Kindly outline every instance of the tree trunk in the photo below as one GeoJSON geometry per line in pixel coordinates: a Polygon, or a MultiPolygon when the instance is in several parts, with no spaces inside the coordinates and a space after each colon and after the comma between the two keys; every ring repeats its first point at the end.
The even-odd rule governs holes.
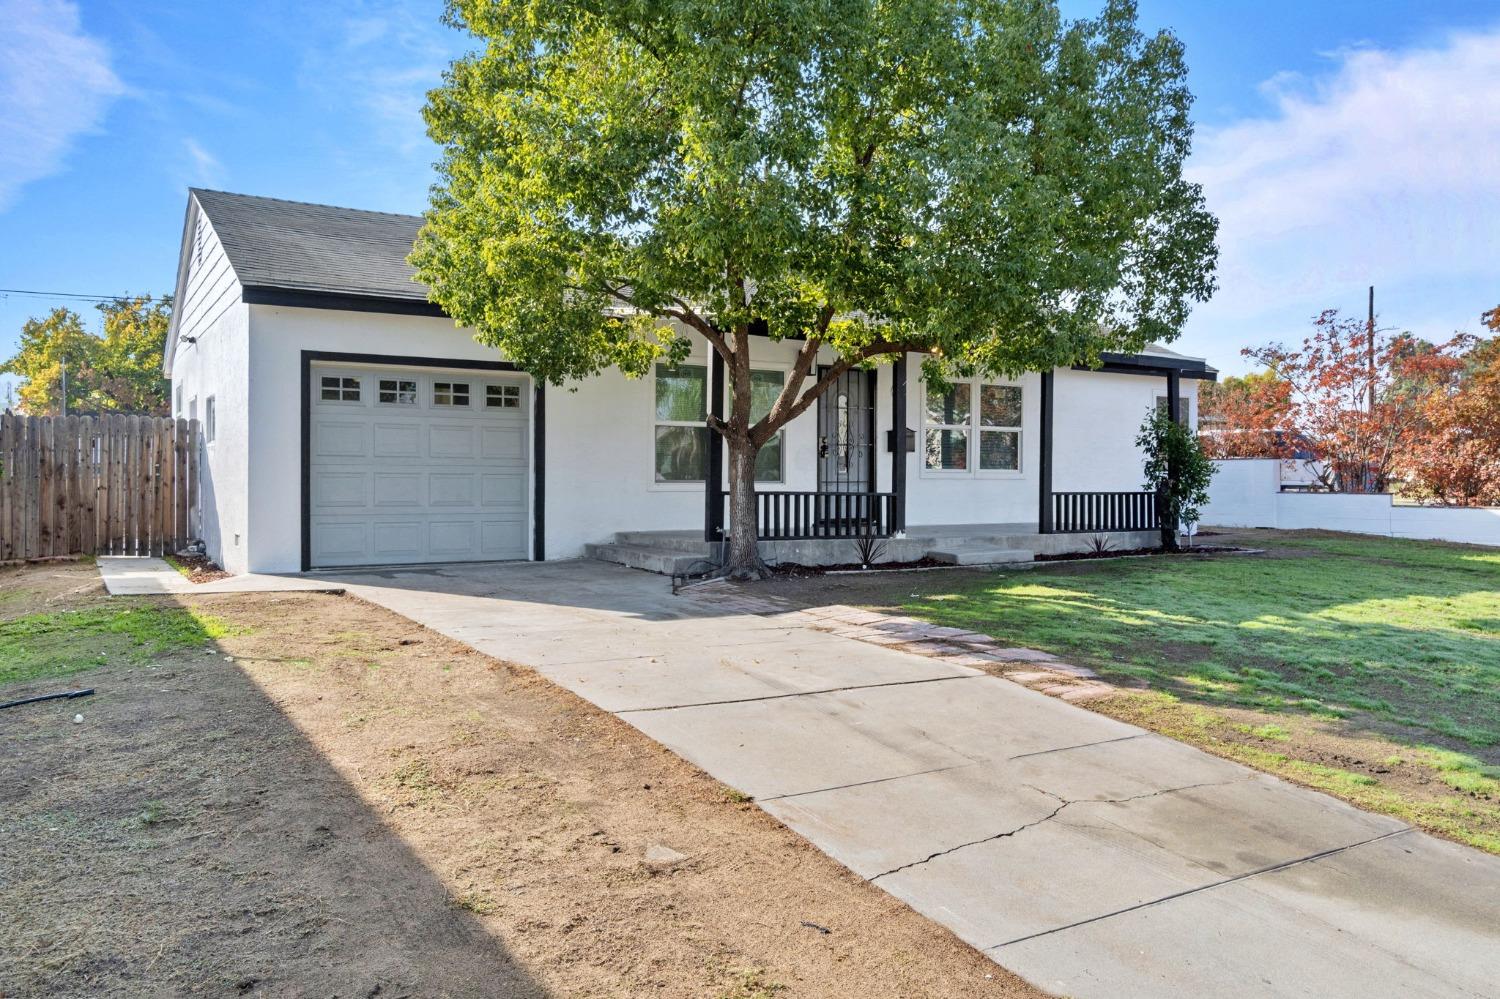
{"type": "Polygon", "coordinates": [[[729,541],[725,555],[724,572],[728,578],[736,580],[758,580],[770,575],[759,554],[755,486],[755,468],[758,449],[753,446],[747,436],[738,438],[726,436],[728,447],[729,481],[729,518],[728,527],[729,541]]]}
{"type": "Polygon", "coordinates": [[[1170,499],[1173,488],[1172,479],[1157,491],[1157,499],[1161,546],[1165,551],[1174,552],[1178,550],[1177,530],[1178,524],[1174,503],[1170,499]]]}

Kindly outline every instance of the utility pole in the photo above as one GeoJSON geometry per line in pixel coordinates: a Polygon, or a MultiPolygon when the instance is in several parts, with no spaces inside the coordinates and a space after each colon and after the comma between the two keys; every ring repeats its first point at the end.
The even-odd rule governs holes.
{"type": "Polygon", "coordinates": [[[1375,337],[1374,286],[1369,286],[1368,300],[1367,345],[1368,369],[1368,405],[1369,413],[1373,416],[1376,405],[1376,382],[1375,337]]]}

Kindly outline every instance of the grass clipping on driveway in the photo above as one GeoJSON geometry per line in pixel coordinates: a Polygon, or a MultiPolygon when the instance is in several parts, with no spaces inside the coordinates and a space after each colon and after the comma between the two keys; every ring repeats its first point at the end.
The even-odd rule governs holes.
{"type": "MultiPolygon", "coordinates": [[[[46,656],[46,671],[97,687],[90,699],[9,710],[0,765],[0,995],[652,996],[673,999],[769,999],[773,997],[1037,997],[1037,992],[892,897],[849,873],[765,814],[629,727],[524,669],[498,662],[356,599],[311,593],[101,599],[92,568],[47,568],[0,574],[0,627],[46,656]],[[683,854],[653,863],[644,856],[655,845],[683,854]]],[[[21,696],[59,685],[39,675],[0,686],[0,696],[21,696]]]]}
{"type": "Polygon", "coordinates": [[[1229,539],[1270,549],[1265,555],[1137,559],[1052,566],[1023,573],[967,574],[960,582],[906,582],[900,599],[881,601],[932,621],[991,634],[1009,643],[1041,649],[1092,668],[1114,683],[1142,688],[1088,706],[1500,854],[1500,552],[1475,547],[1314,533],[1257,531],[1229,539]]]}

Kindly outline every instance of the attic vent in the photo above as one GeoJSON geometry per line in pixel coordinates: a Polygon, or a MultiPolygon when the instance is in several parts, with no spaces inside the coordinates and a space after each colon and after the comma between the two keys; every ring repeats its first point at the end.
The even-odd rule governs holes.
{"type": "Polygon", "coordinates": [[[197,221],[195,228],[193,255],[193,265],[196,267],[201,262],[206,241],[206,222],[200,217],[197,221]]]}

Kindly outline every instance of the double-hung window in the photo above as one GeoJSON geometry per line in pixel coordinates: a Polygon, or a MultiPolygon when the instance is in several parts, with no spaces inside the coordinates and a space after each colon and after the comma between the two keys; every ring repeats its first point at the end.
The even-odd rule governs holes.
{"type": "Polygon", "coordinates": [[[923,461],[925,470],[936,472],[1018,472],[1020,468],[1023,410],[1023,391],[1019,385],[958,382],[946,394],[926,390],[923,414],[923,461]]]}
{"type": "MultiPolygon", "coordinates": [[[[1179,423],[1185,426],[1190,426],[1189,415],[1190,399],[1186,396],[1180,396],[1178,400],[1179,406],[1179,423]]],[[[1161,412],[1167,412],[1169,408],[1169,397],[1159,394],[1156,398],[1156,411],[1161,412]]]]}
{"type": "MultiPolygon", "coordinates": [[[[784,373],[779,370],[751,370],[751,405],[750,420],[752,425],[766,416],[783,390],[785,379],[784,373]]],[[[755,480],[759,482],[781,483],[784,475],[783,450],[784,428],[773,437],[759,450],[756,460],[755,480]]]]}
{"type": "MultiPolygon", "coordinates": [[[[655,405],[654,438],[655,481],[660,482],[702,482],[705,477],[709,437],[707,426],[708,372],[706,366],[700,364],[657,365],[655,373],[655,405]]],[[[783,389],[785,372],[771,369],[753,369],[750,373],[752,423],[760,420],[768,413],[783,389]]],[[[757,452],[756,481],[779,483],[784,477],[784,431],[776,434],[757,452]]]]}
{"type": "Polygon", "coordinates": [[[706,424],[707,366],[699,364],[657,364],[655,372],[654,450],[655,481],[663,483],[676,482],[702,482],[705,476],[708,432],[706,424]]]}

